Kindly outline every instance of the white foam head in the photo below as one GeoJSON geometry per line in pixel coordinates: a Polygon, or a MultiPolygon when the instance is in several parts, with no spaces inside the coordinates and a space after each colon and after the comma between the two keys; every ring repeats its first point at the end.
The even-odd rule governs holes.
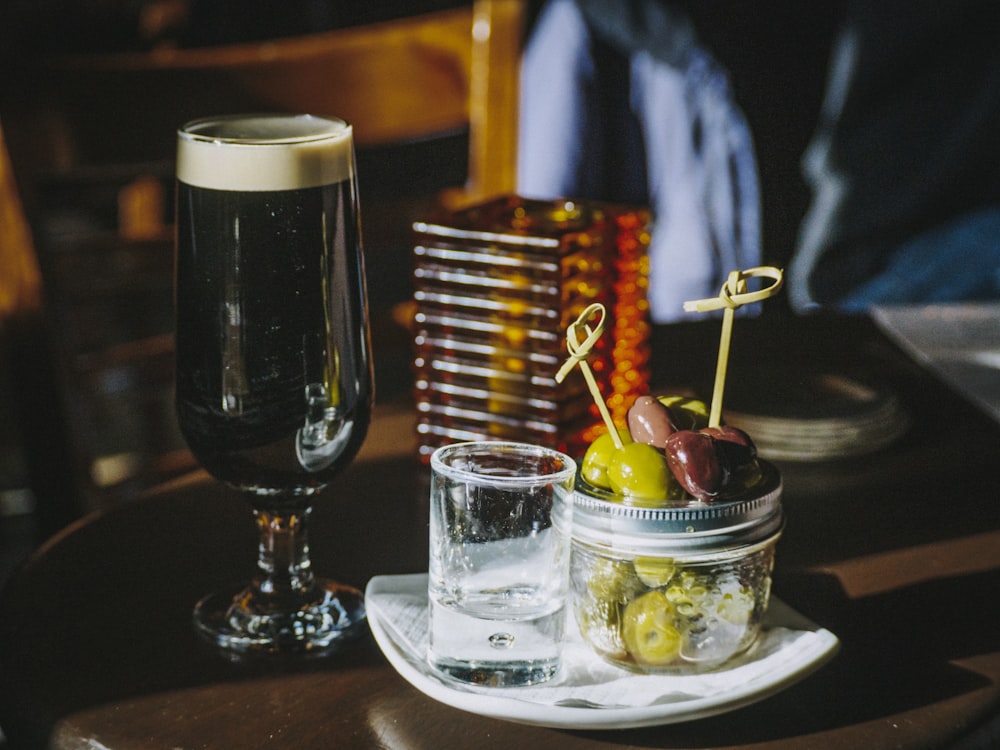
{"type": "Polygon", "coordinates": [[[207,118],[186,123],[178,132],[177,179],[188,185],[221,190],[250,191],[267,191],[307,188],[338,183],[354,176],[353,134],[351,126],[342,120],[310,115],[256,114],[207,118]]]}

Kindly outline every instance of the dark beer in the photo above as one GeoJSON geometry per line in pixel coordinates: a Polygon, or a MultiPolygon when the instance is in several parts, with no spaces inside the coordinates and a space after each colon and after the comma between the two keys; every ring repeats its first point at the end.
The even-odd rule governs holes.
{"type": "Polygon", "coordinates": [[[372,398],[372,382],[351,128],[338,121],[288,117],[206,122],[187,142],[182,138],[178,156],[176,289],[177,409],[181,429],[196,458],[215,477],[239,489],[264,494],[308,495],[323,487],[356,453],[366,433],[372,398]]]}

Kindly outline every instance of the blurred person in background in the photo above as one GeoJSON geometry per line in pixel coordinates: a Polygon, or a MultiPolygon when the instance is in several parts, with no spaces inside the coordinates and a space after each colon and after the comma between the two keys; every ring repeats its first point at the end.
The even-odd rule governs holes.
{"type": "Polygon", "coordinates": [[[674,3],[651,0],[548,0],[541,8],[528,36],[522,61],[518,193],[534,199],[577,198],[650,206],[654,216],[650,249],[650,307],[654,322],[672,322],[686,318],[682,302],[717,295],[730,271],[760,265],[761,251],[759,186],[753,144],[747,123],[731,92],[726,72],[700,41],[689,16],[674,3]]]}
{"type": "Polygon", "coordinates": [[[817,127],[802,164],[813,198],[800,230],[798,246],[789,273],[789,289],[793,308],[801,312],[831,309],[861,314],[874,305],[931,303],[965,300],[1000,300],[1000,4],[992,0],[955,0],[946,4],[932,0],[850,0],[834,46],[825,98],[817,127]]]}

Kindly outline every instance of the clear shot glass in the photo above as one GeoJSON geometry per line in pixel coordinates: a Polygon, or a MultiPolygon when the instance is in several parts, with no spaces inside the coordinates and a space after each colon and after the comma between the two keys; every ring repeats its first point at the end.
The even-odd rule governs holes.
{"type": "Polygon", "coordinates": [[[468,442],[438,448],[431,456],[429,587],[430,617],[429,663],[437,671],[461,682],[502,687],[536,684],[550,679],[558,671],[563,644],[569,576],[571,519],[576,465],[568,455],[547,448],[512,442],[468,442]]]}

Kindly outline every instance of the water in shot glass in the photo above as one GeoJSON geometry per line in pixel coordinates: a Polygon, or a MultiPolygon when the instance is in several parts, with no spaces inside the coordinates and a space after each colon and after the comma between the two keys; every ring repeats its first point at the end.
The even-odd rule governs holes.
{"type": "Polygon", "coordinates": [[[429,589],[430,613],[429,664],[438,671],[464,682],[497,686],[529,685],[550,679],[559,667],[566,612],[573,486],[576,468],[571,457],[548,448],[509,442],[469,442],[438,448],[431,457],[429,589]]]}

